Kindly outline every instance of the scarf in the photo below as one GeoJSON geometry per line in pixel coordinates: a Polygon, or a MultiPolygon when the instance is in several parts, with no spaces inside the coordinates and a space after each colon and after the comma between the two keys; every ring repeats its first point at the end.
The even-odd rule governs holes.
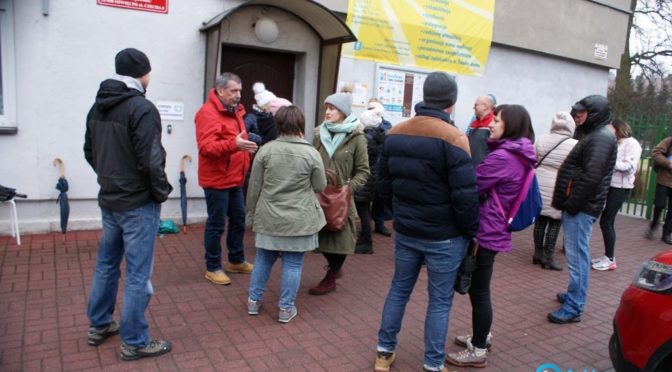
{"type": "Polygon", "coordinates": [[[341,123],[337,123],[323,122],[320,128],[320,139],[330,159],[332,157],[335,151],[345,138],[347,134],[351,133],[360,123],[355,115],[351,114],[341,123]]]}
{"type": "Polygon", "coordinates": [[[487,129],[490,123],[493,121],[494,117],[494,113],[490,112],[482,118],[480,119],[476,117],[473,120],[470,125],[470,128],[476,129],[479,128],[483,128],[487,129]]]}

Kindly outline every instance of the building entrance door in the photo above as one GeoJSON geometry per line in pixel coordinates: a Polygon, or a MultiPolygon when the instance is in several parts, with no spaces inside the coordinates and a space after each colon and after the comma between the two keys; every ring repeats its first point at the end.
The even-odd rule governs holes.
{"type": "Polygon", "coordinates": [[[255,82],[263,82],[268,90],[272,92],[278,97],[285,98],[293,102],[295,58],[294,54],[247,48],[229,45],[222,45],[222,60],[220,72],[232,72],[241,77],[243,88],[241,101],[249,113],[255,101],[252,87],[255,82]]]}

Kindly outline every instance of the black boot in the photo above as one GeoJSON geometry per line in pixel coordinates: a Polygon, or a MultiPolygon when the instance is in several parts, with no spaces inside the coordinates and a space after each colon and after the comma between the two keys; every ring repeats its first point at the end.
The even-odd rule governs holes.
{"type": "Polygon", "coordinates": [[[557,271],[561,271],[564,269],[555,263],[554,256],[554,246],[546,246],[544,248],[543,255],[541,261],[541,268],[546,269],[557,271]]]}
{"type": "Polygon", "coordinates": [[[672,245],[672,233],[668,231],[663,231],[663,234],[661,240],[667,244],[672,245]]]}

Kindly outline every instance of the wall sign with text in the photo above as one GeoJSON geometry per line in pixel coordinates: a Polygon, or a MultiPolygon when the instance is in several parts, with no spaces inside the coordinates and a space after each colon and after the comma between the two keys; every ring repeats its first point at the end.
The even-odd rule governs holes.
{"type": "Polygon", "coordinates": [[[168,13],[168,0],[97,0],[98,5],[108,6],[127,9],[144,11],[161,13],[166,14],[168,13]]]}
{"type": "Polygon", "coordinates": [[[349,0],[348,8],[347,25],[357,37],[358,42],[345,44],[342,51],[343,56],[409,67],[447,71],[464,75],[481,76],[485,70],[492,38],[494,18],[495,0],[460,1],[446,0],[418,0],[410,1],[376,0],[349,0]]]}

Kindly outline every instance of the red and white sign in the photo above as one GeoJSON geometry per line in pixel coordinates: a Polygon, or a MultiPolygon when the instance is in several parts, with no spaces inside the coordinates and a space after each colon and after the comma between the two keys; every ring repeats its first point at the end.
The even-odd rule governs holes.
{"type": "Polygon", "coordinates": [[[99,5],[115,7],[128,9],[137,10],[167,14],[168,12],[168,0],[97,0],[97,4],[99,5]]]}

